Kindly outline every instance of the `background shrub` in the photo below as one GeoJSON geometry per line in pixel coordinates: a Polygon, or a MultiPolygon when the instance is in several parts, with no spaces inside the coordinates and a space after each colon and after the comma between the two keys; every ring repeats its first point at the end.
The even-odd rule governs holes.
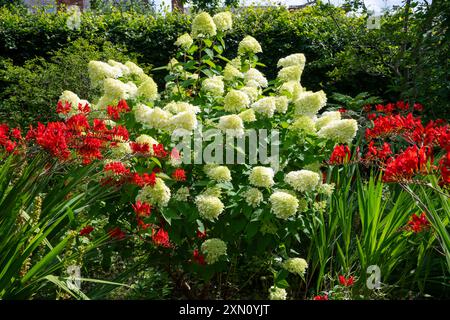
{"type": "Polygon", "coordinates": [[[87,75],[87,63],[93,59],[106,59],[129,60],[129,56],[124,49],[119,46],[114,46],[106,41],[102,46],[91,44],[85,39],[80,38],[61,49],[51,53],[51,57],[47,60],[42,57],[36,57],[27,61],[22,65],[15,65],[11,59],[0,59],[0,76],[2,80],[0,94],[0,116],[12,124],[20,124],[24,126],[36,121],[47,122],[56,118],[55,109],[58,98],[65,89],[70,88],[81,97],[90,98],[89,93],[96,93],[90,87],[90,81],[87,75]]]}

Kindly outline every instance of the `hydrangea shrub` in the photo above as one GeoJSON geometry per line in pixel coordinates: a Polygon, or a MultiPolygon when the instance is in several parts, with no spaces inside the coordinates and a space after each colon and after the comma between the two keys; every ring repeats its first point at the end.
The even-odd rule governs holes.
{"type": "Polygon", "coordinates": [[[301,53],[289,55],[278,62],[279,72],[277,78],[269,81],[264,74],[264,65],[258,59],[258,55],[263,49],[255,38],[247,36],[240,42],[236,56],[231,58],[222,56],[225,48],[224,38],[233,25],[230,12],[222,12],[212,17],[207,13],[201,13],[194,18],[191,31],[179,37],[175,43],[179,51],[166,66],[153,70],[167,72],[165,88],[158,88],[152,78],[133,62],[93,61],[89,62],[89,76],[93,86],[102,88],[102,94],[93,104],[83,100],[70,91],[62,92],[58,113],[65,119],[76,116],[79,104],[89,106],[91,117],[101,118],[110,127],[123,126],[128,129],[129,135],[112,144],[105,165],[105,183],[114,183],[123,195],[121,200],[128,204],[128,211],[118,223],[124,224],[129,233],[153,240],[152,245],[171,257],[173,262],[208,278],[215,272],[226,270],[231,261],[240,262],[253,256],[267,260],[274,273],[274,286],[270,291],[270,296],[277,299],[287,298],[285,292],[287,272],[303,277],[309,263],[298,256],[306,256],[303,239],[307,239],[311,222],[317,210],[323,210],[334,186],[324,184],[321,170],[336,144],[351,143],[357,131],[356,120],[342,118],[339,112],[320,112],[326,105],[327,99],[324,91],[312,92],[301,86],[301,79],[307,58],[301,53]],[[234,138],[243,138],[248,129],[277,131],[279,153],[264,163],[252,163],[249,155],[245,154],[244,163],[227,163],[216,154],[217,163],[184,162],[186,155],[195,159],[197,151],[178,150],[176,138],[193,138],[198,130],[203,134],[201,145],[203,153],[208,147],[207,130],[215,130],[234,138]]]}

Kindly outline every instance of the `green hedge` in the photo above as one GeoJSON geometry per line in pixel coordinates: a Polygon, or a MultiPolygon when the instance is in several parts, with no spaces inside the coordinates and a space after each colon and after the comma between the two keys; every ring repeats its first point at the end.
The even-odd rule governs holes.
{"type": "MultiPolygon", "coordinates": [[[[117,11],[104,15],[98,15],[92,12],[83,14],[80,30],[71,30],[66,26],[67,13],[47,13],[33,14],[13,12],[3,9],[0,13],[0,50],[3,56],[11,58],[15,64],[21,64],[34,57],[48,57],[50,52],[64,47],[77,38],[85,38],[91,43],[101,44],[106,41],[126,47],[130,52],[135,52],[140,55],[139,63],[159,66],[167,64],[169,57],[174,51],[173,43],[179,34],[187,31],[191,21],[191,16],[168,13],[161,15],[146,15],[135,13],[117,11]]],[[[228,50],[235,51],[238,43],[244,35],[249,34],[258,39],[265,50],[261,56],[261,61],[267,65],[266,74],[270,77],[276,76],[276,62],[282,57],[292,53],[304,52],[308,60],[308,65],[303,82],[313,89],[332,86],[336,90],[345,90],[349,85],[343,80],[337,83],[327,73],[336,68],[335,54],[343,49],[349,42],[350,27],[365,28],[365,20],[361,18],[347,18],[343,10],[332,7],[318,6],[291,13],[284,8],[275,8],[267,10],[255,9],[247,9],[239,12],[234,18],[234,29],[229,37],[228,50]],[[335,27],[337,22],[345,32],[335,27]]],[[[366,81],[376,83],[379,77],[372,77],[366,81]]],[[[351,93],[360,92],[359,85],[354,87],[351,93]]]]}

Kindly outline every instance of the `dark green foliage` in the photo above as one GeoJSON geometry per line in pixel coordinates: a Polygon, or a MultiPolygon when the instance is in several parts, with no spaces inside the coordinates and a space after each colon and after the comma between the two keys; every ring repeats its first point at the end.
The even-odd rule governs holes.
{"type": "Polygon", "coordinates": [[[235,8],[239,6],[240,0],[227,0],[223,1],[219,0],[187,0],[189,1],[184,1],[191,5],[194,11],[202,11],[215,12],[221,9],[222,6],[228,7],[235,8]]]}

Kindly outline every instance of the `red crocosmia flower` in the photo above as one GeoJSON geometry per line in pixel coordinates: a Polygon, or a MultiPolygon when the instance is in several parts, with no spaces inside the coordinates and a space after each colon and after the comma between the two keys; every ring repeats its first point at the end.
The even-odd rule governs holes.
{"type": "Polygon", "coordinates": [[[161,168],[157,167],[155,167],[154,169],[153,167],[152,173],[155,173],[156,174],[161,172],[162,171],[161,168]]]}
{"type": "Polygon", "coordinates": [[[384,162],[392,153],[392,151],[390,147],[390,143],[384,142],[382,147],[378,148],[375,145],[374,141],[373,140],[369,143],[368,147],[368,151],[365,157],[366,162],[367,161],[373,161],[378,160],[384,162]]]}
{"type": "Polygon", "coordinates": [[[351,156],[350,148],[346,145],[336,145],[330,157],[329,162],[330,164],[337,165],[349,163],[351,156]]]}
{"type": "Polygon", "coordinates": [[[439,162],[439,167],[441,174],[442,180],[442,184],[450,184],[450,152],[447,152],[446,155],[443,156],[439,162]]]}
{"type": "Polygon", "coordinates": [[[137,215],[139,217],[143,217],[141,216],[147,217],[150,215],[151,211],[151,207],[150,205],[146,203],[142,203],[141,201],[137,201],[136,203],[132,205],[133,209],[137,215]]]}
{"type": "Polygon", "coordinates": [[[413,214],[408,222],[407,229],[415,233],[418,233],[428,229],[430,226],[430,224],[427,218],[425,213],[422,213],[419,217],[417,214],[413,214]]]}
{"type": "Polygon", "coordinates": [[[345,278],[343,275],[339,275],[339,283],[344,286],[347,287],[352,286],[354,283],[354,277],[352,276],[348,277],[350,278],[345,278]]]}
{"type": "Polygon", "coordinates": [[[129,174],[130,172],[130,170],[126,168],[124,164],[122,162],[114,161],[115,162],[111,162],[105,165],[104,170],[106,172],[111,172],[115,174],[120,176],[129,174]]]}
{"type": "Polygon", "coordinates": [[[150,223],[145,223],[143,220],[143,219],[138,218],[137,220],[138,228],[143,229],[141,230],[145,230],[151,227],[153,225],[150,223]]]}
{"type": "Polygon", "coordinates": [[[5,150],[9,153],[13,152],[17,144],[15,144],[17,143],[10,140],[7,140],[4,145],[5,146],[5,150]]]}
{"type": "Polygon", "coordinates": [[[140,175],[137,173],[133,173],[130,177],[130,183],[131,183],[140,187],[145,187],[143,186],[149,185],[154,186],[156,182],[156,174],[153,172],[149,174],[147,173],[143,173],[145,174],[140,175]]]}
{"type": "Polygon", "coordinates": [[[89,104],[87,103],[84,105],[83,106],[80,102],[78,105],[78,110],[83,113],[89,113],[91,110],[89,104]]]}
{"type": "Polygon", "coordinates": [[[106,109],[108,114],[113,120],[117,120],[121,118],[120,117],[119,111],[116,107],[108,105],[106,109]]]}
{"type": "Polygon", "coordinates": [[[363,107],[363,111],[367,113],[371,111],[372,110],[372,106],[370,105],[366,105],[363,107]]]}
{"type": "Polygon", "coordinates": [[[68,119],[67,118],[66,124],[69,129],[79,132],[85,131],[90,128],[90,126],[86,117],[84,114],[78,114],[74,115],[68,119]]]}
{"type": "Polygon", "coordinates": [[[9,126],[6,124],[0,124],[0,139],[6,139],[8,135],[9,130],[9,126]]]}
{"type": "Polygon", "coordinates": [[[115,228],[110,230],[108,234],[109,234],[110,238],[117,240],[121,240],[125,238],[126,236],[125,232],[122,231],[119,227],[115,227],[115,228]]]}
{"type": "Polygon", "coordinates": [[[142,179],[144,186],[147,185],[149,185],[154,186],[156,182],[156,176],[155,172],[153,172],[149,174],[148,173],[144,173],[141,177],[142,177],[142,179]]]}
{"type": "Polygon", "coordinates": [[[54,156],[62,160],[68,159],[71,153],[68,145],[68,141],[72,135],[68,130],[67,126],[61,122],[50,122],[45,125],[40,122],[35,130],[31,125],[26,137],[27,140],[35,139],[36,143],[43,148],[48,151],[54,156]]]}
{"type": "Polygon", "coordinates": [[[205,265],[206,263],[204,256],[199,253],[198,249],[194,249],[193,254],[193,261],[201,265],[205,265]]]}
{"type": "Polygon", "coordinates": [[[324,295],[318,295],[314,296],[313,300],[329,300],[328,297],[328,295],[326,294],[324,295]]]}
{"type": "Polygon", "coordinates": [[[130,111],[129,106],[128,106],[126,101],[122,99],[123,100],[120,100],[117,106],[107,106],[107,112],[110,117],[114,120],[116,120],[120,119],[120,113],[128,112],[130,111]]]}
{"type": "Polygon", "coordinates": [[[94,229],[95,228],[89,225],[88,225],[86,226],[80,230],[79,235],[81,236],[85,236],[90,234],[94,229]]]}
{"type": "Polygon", "coordinates": [[[124,126],[118,125],[111,129],[111,139],[109,140],[121,141],[125,141],[129,139],[129,135],[128,131],[124,126]]]}
{"type": "Polygon", "coordinates": [[[168,152],[164,150],[164,148],[163,144],[155,144],[151,147],[153,147],[153,151],[155,156],[159,158],[163,158],[167,156],[168,152]]]}
{"type": "Polygon", "coordinates": [[[94,119],[93,122],[93,130],[97,132],[104,132],[108,130],[106,126],[104,121],[100,119],[94,119]]]}
{"type": "Polygon", "coordinates": [[[410,113],[406,116],[398,115],[390,115],[377,117],[374,121],[373,128],[366,129],[366,139],[369,141],[375,138],[384,138],[387,136],[402,135],[407,139],[411,140],[411,136],[412,132],[418,128],[423,127],[420,118],[413,117],[412,113],[410,113]]]}
{"type": "Polygon", "coordinates": [[[415,111],[422,112],[424,109],[423,105],[419,103],[415,103],[413,107],[413,108],[415,111]]]}
{"type": "Polygon", "coordinates": [[[154,229],[153,231],[152,238],[154,244],[158,246],[167,247],[167,248],[171,246],[169,239],[169,237],[168,232],[163,229],[164,228],[159,228],[159,229],[156,233],[154,229]]]}
{"type": "Polygon", "coordinates": [[[410,110],[409,109],[409,103],[402,101],[398,101],[396,104],[397,109],[404,111],[410,110]]]}
{"type": "Polygon", "coordinates": [[[375,106],[375,110],[378,112],[384,112],[385,108],[384,105],[378,104],[375,106]]]}
{"type": "Polygon", "coordinates": [[[176,169],[172,174],[172,176],[175,180],[180,181],[186,181],[186,175],[185,170],[181,169],[176,169]]]}
{"type": "Polygon", "coordinates": [[[347,112],[347,109],[343,108],[339,108],[338,110],[340,113],[344,113],[347,112]]]}
{"type": "Polygon", "coordinates": [[[11,132],[12,137],[18,140],[21,140],[22,139],[22,135],[20,129],[18,128],[14,128],[11,132]]]}
{"type": "Polygon", "coordinates": [[[388,182],[408,181],[412,179],[416,174],[421,173],[426,174],[428,170],[427,168],[427,164],[432,158],[430,153],[430,149],[423,147],[419,149],[416,145],[409,147],[402,153],[388,160],[387,165],[384,171],[383,181],[388,182]]]}
{"type": "Polygon", "coordinates": [[[130,178],[130,183],[136,185],[140,187],[143,187],[144,185],[142,177],[137,173],[133,173],[130,178]]]}
{"type": "Polygon", "coordinates": [[[59,114],[67,114],[71,111],[72,107],[71,104],[72,103],[66,102],[64,104],[60,101],[58,101],[56,109],[56,112],[59,114]]]}
{"type": "Polygon", "coordinates": [[[131,142],[130,145],[133,153],[147,154],[150,152],[150,148],[149,144],[145,143],[140,144],[142,143],[131,142]]]}
{"type": "Polygon", "coordinates": [[[102,146],[103,148],[104,141],[98,138],[94,137],[91,133],[87,133],[87,135],[83,137],[81,143],[74,147],[83,160],[83,163],[89,163],[95,159],[102,159],[103,157],[101,150],[102,146]]]}
{"type": "Polygon", "coordinates": [[[395,109],[395,105],[393,103],[389,103],[387,104],[386,104],[384,108],[384,112],[387,114],[391,114],[395,109]]]}
{"type": "Polygon", "coordinates": [[[129,112],[130,110],[130,109],[126,101],[127,100],[121,99],[118,103],[117,107],[120,111],[121,112],[129,112]]]}
{"type": "Polygon", "coordinates": [[[206,238],[207,235],[206,230],[206,229],[202,232],[199,230],[197,230],[197,238],[202,239],[206,238]]]}
{"type": "Polygon", "coordinates": [[[374,120],[377,116],[375,113],[371,113],[367,115],[367,118],[370,120],[374,120]]]}

